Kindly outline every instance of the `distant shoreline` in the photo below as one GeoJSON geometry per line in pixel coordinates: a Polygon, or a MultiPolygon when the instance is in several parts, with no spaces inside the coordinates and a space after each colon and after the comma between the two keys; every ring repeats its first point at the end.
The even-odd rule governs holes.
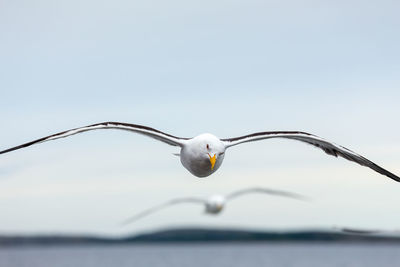
{"type": "Polygon", "coordinates": [[[107,245],[130,244],[152,244],[175,243],[248,243],[252,242],[279,243],[313,243],[322,243],[396,243],[400,244],[400,237],[396,236],[345,233],[334,231],[315,231],[311,230],[301,231],[273,232],[275,231],[252,231],[232,229],[225,230],[217,229],[193,228],[181,228],[177,229],[170,229],[135,235],[119,238],[104,237],[91,235],[39,235],[22,236],[14,235],[0,235],[0,247],[15,246],[43,246],[66,245],[107,245]]]}

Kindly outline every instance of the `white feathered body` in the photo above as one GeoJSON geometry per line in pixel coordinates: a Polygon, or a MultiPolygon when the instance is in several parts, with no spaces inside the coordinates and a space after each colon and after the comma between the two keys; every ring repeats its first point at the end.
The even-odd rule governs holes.
{"type": "Polygon", "coordinates": [[[180,158],[182,165],[194,175],[198,177],[206,177],[210,175],[215,172],[219,168],[222,163],[224,158],[225,146],[221,140],[215,136],[211,134],[206,133],[197,136],[187,141],[182,148],[180,154],[180,158]],[[216,154],[216,160],[215,164],[213,168],[211,168],[210,157],[214,156],[216,154]]]}
{"type": "Polygon", "coordinates": [[[221,212],[224,207],[226,202],[226,198],[224,196],[220,195],[213,195],[207,199],[205,206],[205,212],[209,214],[217,214],[221,212]]]}

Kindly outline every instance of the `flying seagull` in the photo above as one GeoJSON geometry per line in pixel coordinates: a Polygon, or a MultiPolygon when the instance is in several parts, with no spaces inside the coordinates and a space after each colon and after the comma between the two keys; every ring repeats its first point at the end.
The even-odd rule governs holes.
{"type": "Polygon", "coordinates": [[[166,143],[170,145],[180,147],[180,158],[182,165],[194,175],[198,177],[207,177],[216,171],[222,163],[227,148],[243,143],[274,138],[283,138],[295,140],[307,143],[321,149],[329,155],[337,157],[339,156],[367,167],[400,183],[400,177],[384,169],[371,161],[356,153],[346,148],[331,142],[325,140],[319,137],[305,132],[295,131],[276,131],[260,132],[238,137],[224,139],[220,139],[213,135],[208,133],[202,134],[192,138],[187,138],[177,137],[146,126],[117,122],[103,122],[61,132],[48,136],[14,147],[1,151],[0,154],[6,153],[36,144],[67,137],[76,134],[88,131],[102,129],[116,129],[129,131],[145,135],[166,143]]]}
{"type": "Polygon", "coordinates": [[[398,229],[394,230],[388,230],[370,229],[361,229],[357,228],[339,227],[335,227],[332,229],[338,230],[344,233],[362,235],[371,235],[376,234],[385,235],[383,234],[392,235],[399,235],[400,233],[400,232],[398,229]]]}
{"type": "Polygon", "coordinates": [[[220,195],[213,195],[205,199],[205,198],[190,197],[184,198],[176,198],[168,201],[162,204],[145,210],[129,218],[122,223],[124,225],[131,223],[141,218],[151,214],[155,212],[173,205],[187,203],[193,203],[203,205],[205,208],[205,213],[215,215],[220,213],[223,209],[227,202],[233,199],[246,194],[257,193],[261,193],[278,196],[286,197],[301,200],[307,200],[307,198],[303,196],[293,193],[285,191],[275,190],[266,188],[254,187],[236,191],[226,196],[220,195]]]}
{"type": "Polygon", "coordinates": [[[381,233],[384,231],[376,230],[369,230],[353,228],[349,228],[345,227],[346,228],[338,228],[339,231],[350,234],[359,234],[361,235],[366,234],[364,235],[370,234],[374,234],[381,233]]]}

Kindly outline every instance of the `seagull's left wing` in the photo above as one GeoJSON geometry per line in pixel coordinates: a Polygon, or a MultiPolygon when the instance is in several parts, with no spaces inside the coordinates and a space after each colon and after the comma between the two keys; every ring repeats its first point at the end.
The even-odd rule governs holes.
{"type": "Polygon", "coordinates": [[[221,139],[224,143],[226,147],[229,147],[237,145],[241,143],[273,138],[283,138],[295,140],[307,143],[319,148],[329,155],[337,157],[339,156],[351,161],[355,162],[359,164],[370,168],[381,174],[386,176],[400,183],[400,177],[394,174],[379,166],[373,162],[354,152],[344,147],[325,140],[317,136],[307,133],[303,132],[291,131],[275,131],[273,132],[260,132],[244,136],[233,138],[225,139],[221,139]]]}
{"type": "Polygon", "coordinates": [[[145,135],[171,145],[176,146],[183,146],[187,138],[182,138],[171,135],[152,128],[146,126],[127,123],[119,122],[101,122],[103,123],[98,123],[61,132],[44,137],[24,144],[1,151],[0,150],[0,154],[6,153],[33,145],[49,141],[67,137],[73,135],[80,133],[94,130],[105,129],[111,129],[124,130],[141,134],[145,135]]]}
{"type": "Polygon", "coordinates": [[[237,191],[234,192],[226,196],[226,199],[229,200],[246,194],[255,193],[260,193],[272,195],[285,197],[292,198],[300,200],[306,200],[307,198],[301,195],[294,193],[286,191],[277,190],[265,188],[257,187],[253,187],[255,188],[249,188],[237,191]]]}

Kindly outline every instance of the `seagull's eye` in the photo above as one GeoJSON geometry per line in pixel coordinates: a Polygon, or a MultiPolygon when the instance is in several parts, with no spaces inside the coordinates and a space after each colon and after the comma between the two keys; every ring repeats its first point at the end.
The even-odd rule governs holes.
{"type": "Polygon", "coordinates": [[[209,148],[209,144],[206,145],[207,150],[211,149],[209,148]]]}

